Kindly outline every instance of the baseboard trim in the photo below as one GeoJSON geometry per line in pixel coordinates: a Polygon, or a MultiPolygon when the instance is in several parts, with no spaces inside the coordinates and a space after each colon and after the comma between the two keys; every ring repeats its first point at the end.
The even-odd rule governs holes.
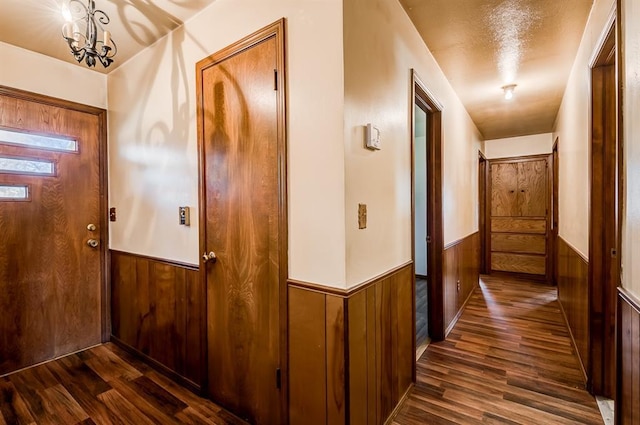
{"type": "Polygon", "coordinates": [[[394,409],[384,423],[386,425],[390,425],[393,421],[399,412],[410,393],[413,389],[415,384],[411,383],[399,401],[394,409]]]}
{"type": "Polygon", "coordinates": [[[457,313],[445,331],[445,339],[453,329],[457,323],[457,322],[464,311],[467,305],[471,298],[477,290],[479,288],[479,284],[476,284],[473,289],[469,294],[457,313]]]}
{"type": "Polygon", "coordinates": [[[180,375],[166,366],[143,353],[116,337],[112,335],[110,341],[123,350],[147,364],[159,372],[196,394],[200,396],[202,395],[203,387],[180,375]]]}
{"type": "Polygon", "coordinates": [[[588,377],[584,363],[577,346],[576,340],[575,339],[565,311],[563,306],[559,299],[556,300],[560,308],[560,310],[566,326],[568,330],[572,345],[572,347],[579,361],[580,369],[582,373],[584,385],[584,389],[588,388],[587,387],[588,377]]]}

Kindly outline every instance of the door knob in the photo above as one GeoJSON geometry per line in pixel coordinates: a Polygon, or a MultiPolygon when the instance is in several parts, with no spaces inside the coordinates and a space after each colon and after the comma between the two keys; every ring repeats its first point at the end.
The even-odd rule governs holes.
{"type": "Polygon", "coordinates": [[[95,239],[91,239],[87,240],[87,245],[92,248],[97,248],[99,244],[99,241],[95,239]]]}
{"type": "Polygon", "coordinates": [[[88,224],[87,226],[87,230],[90,231],[95,231],[96,229],[96,225],[94,224],[88,224]]]}
{"type": "Polygon", "coordinates": [[[208,254],[205,250],[202,257],[205,263],[207,262],[211,262],[214,263],[217,261],[217,257],[215,253],[212,251],[211,250],[208,254]]]}

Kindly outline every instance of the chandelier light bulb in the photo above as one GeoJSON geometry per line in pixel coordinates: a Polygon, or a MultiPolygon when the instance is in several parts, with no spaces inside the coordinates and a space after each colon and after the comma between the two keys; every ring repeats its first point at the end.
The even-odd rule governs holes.
{"type": "Polygon", "coordinates": [[[516,86],[516,84],[512,84],[504,86],[502,88],[504,92],[504,96],[505,100],[510,100],[512,99],[514,95],[514,91],[516,86]]]}

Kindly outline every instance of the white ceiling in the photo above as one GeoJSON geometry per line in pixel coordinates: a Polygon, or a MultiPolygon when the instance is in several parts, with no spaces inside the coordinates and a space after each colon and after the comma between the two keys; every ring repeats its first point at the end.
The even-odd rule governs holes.
{"type": "Polygon", "coordinates": [[[592,4],[592,0],[400,0],[403,6],[484,137],[490,139],[551,132],[592,4]],[[508,84],[517,84],[514,99],[505,102],[501,88],[508,84]]]}
{"type": "MultiPolygon", "coordinates": [[[[215,0],[96,0],[96,9],[102,9],[112,20],[104,29],[111,31],[113,39],[117,45],[118,51],[113,63],[106,70],[99,62],[94,70],[106,73],[111,71],[137,53],[174,29],[215,0]]],[[[62,26],[64,22],[61,12],[62,0],[0,0],[0,41],[73,63],[77,63],[71,54],[67,45],[62,37],[62,26]]],[[[81,1],[86,5],[86,0],[81,1]]]]}
{"type": "MultiPolygon", "coordinates": [[[[548,132],[552,130],[568,77],[593,0],[400,0],[402,4],[484,137],[490,139],[548,132]],[[517,84],[514,100],[507,102],[502,96],[501,86],[512,83],[517,84]]],[[[107,70],[97,63],[95,71],[110,72],[131,57],[180,25],[215,0],[96,0],[96,8],[104,10],[112,20],[107,27],[119,49],[114,62],[107,70]]],[[[64,22],[59,9],[63,0],[0,0],[0,41],[73,63],[74,59],[62,37],[61,29],[64,22]]]]}

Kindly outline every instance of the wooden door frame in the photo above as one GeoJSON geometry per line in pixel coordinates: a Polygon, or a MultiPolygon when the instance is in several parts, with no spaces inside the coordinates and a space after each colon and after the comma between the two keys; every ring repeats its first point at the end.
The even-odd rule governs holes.
{"type": "MultiPolygon", "coordinates": [[[[204,201],[206,197],[204,126],[204,114],[202,88],[202,72],[207,68],[215,65],[270,38],[275,37],[277,69],[276,77],[277,91],[277,111],[278,177],[279,265],[279,344],[280,378],[281,388],[280,407],[281,411],[280,416],[283,423],[288,423],[288,308],[287,282],[288,278],[288,213],[287,158],[287,134],[286,119],[287,115],[286,94],[287,83],[286,74],[286,19],[282,18],[234,43],[198,62],[196,66],[196,95],[199,178],[199,246],[200,252],[206,252],[206,205],[204,201]]],[[[205,322],[201,334],[202,348],[201,357],[204,363],[204,374],[203,391],[208,390],[208,356],[207,327],[205,322]]],[[[200,276],[205,302],[205,311],[207,311],[207,274],[201,270],[200,276]]],[[[201,262],[201,268],[205,267],[201,262]]]]}
{"type": "Polygon", "coordinates": [[[487,274],[489,270],[488,256],[487,253],[487,198],[487,184],[488,166],[489,162],[483,152],[478,151],[479,162],[478,173],[478,187],[479,191],[478,196],[478,218],[479,220],[478,225],[480,241],[480,274],[487,274]]]}
{"type": "MultiPolygon", "coordinates": [[[[413,270],[412,298],[414,347],[413,352],[415,353],[416,298],[415,287],[415,207],[414,130],[414,108],[418,98],[427,111],[428,118],[427,125],[427,233],[430,241],[427,245],[427,270],[429,335],[432,341],[442,341],[445,337],[444,310],[443,265],[444,241],[442,210],[442,105],[428,89],[418,75],[416,71],[412,69],[411,74],[410,120],[411,172],[412,222],[411,239],[413,270]]],[[[415,356],[414,356],[413,378],[415,383],[415,356]]]]}
{"type": "Polygon", "coordinates": [[[611,325],[615,326],[615,311],[617,288],[620,284],[621,260],[622,187],[622,141],[621,137],[622,121],[619,76],[619,62],[617,56],[617,36],[616,11],[610,15],[590,62],[590,72],[589,177],[590,210],[589,219],[589,255],[588,278],[589,332],[588,345],[589,349],[588,380],[587,385],[590,393],[615,397],[616,385],[611,386],[607,395],[607,380],[615,378],[615,368],[616,356],[615,351],[609,359],[610,348],[615,346],[615,332],[608,337],[606,329],[608,315],[611,325]],[[603,97],[606,89],[602,86],[595,84],[595,77],[599,68],[613,66],[614,92],[615,118],[611,121],[602,111],[604,106],[595,100],[599,97],[603,97]],[[605,207],[612,202],[606,202],[606,189],[610,188],[600,175],[615,168],[616,177],[614,183],[616,189],[608,193],[614,194],[614,216],[617,221],[613,236],[606,228],[605,207]],[[605,277],[611,270],[605,270],[605,257],[615,256],[612,262],[619,272],[614,278],[616,282],[610,282],[611,287],[607,288],[603,284],[605,277]],[[602,120],[602,131],[596,130],[597,120],[602,120]],[[606,241],[615,241],[611,246],[604,246],[606,241]],[[615,254],[608,251],[614,248],[615,254]],[[606,368],[612,363],[613,367],[606,368]]]}
{"type": "Polygon", "coordinates": [[[551,158],[552,164],[551,168],[552,176],[552,199],[551,203],[552,213],[551,221],[552,229],[552,251],[551,253],[553,261],[552,274],[552,282],[556,287],[558,284],[558,270],[559,260],[558,256],[559,236],[559,230],[558,226],[559,222],[559,149],[558,151],[559,138],[556,136],[552,150],[552,154],[551,158]]]}
{"type": "Polygon", "coordinates": [[[107,110],[71,101],[0,85],[0,95],[36,103],[89,114],[96,116],[99,124],[98,133],[99,178],[100,238],[100,260],[102,275],[102,280],[100,284],[101,306],[101,342],[109,342],[111,333],[111,320],[110,297],[111,293],[109,251],[108,187],[107,160],[107,110]]]}
{"type": "Polygon", "coordinates": [[[486,212],[487,219],[485,224],[486,250],[487,272],[490,274],[496,273],[536,280],[543,280],[550,284],[552,277],[553,258],[552,253],[553,245],[550,237],[549,237],[551,229],[550,225],[551,219],[551,196],[550,189],[552,177],[552,169],[551,165],[553,154],[539,154],[524,156],[497,158],[488,160],[486,186],[485,193],[487,193],[486,212]],[[547,166],[547,172],[546,176],[547,182],[547,203],[546,208],[547,212],[546,216],[547,230],[545,272],[544,278],[528,274],[494,271],[491,268],[491,199],[492,185],[491,168],[492,164],[525,162],[545,159],[547,166]]]}

